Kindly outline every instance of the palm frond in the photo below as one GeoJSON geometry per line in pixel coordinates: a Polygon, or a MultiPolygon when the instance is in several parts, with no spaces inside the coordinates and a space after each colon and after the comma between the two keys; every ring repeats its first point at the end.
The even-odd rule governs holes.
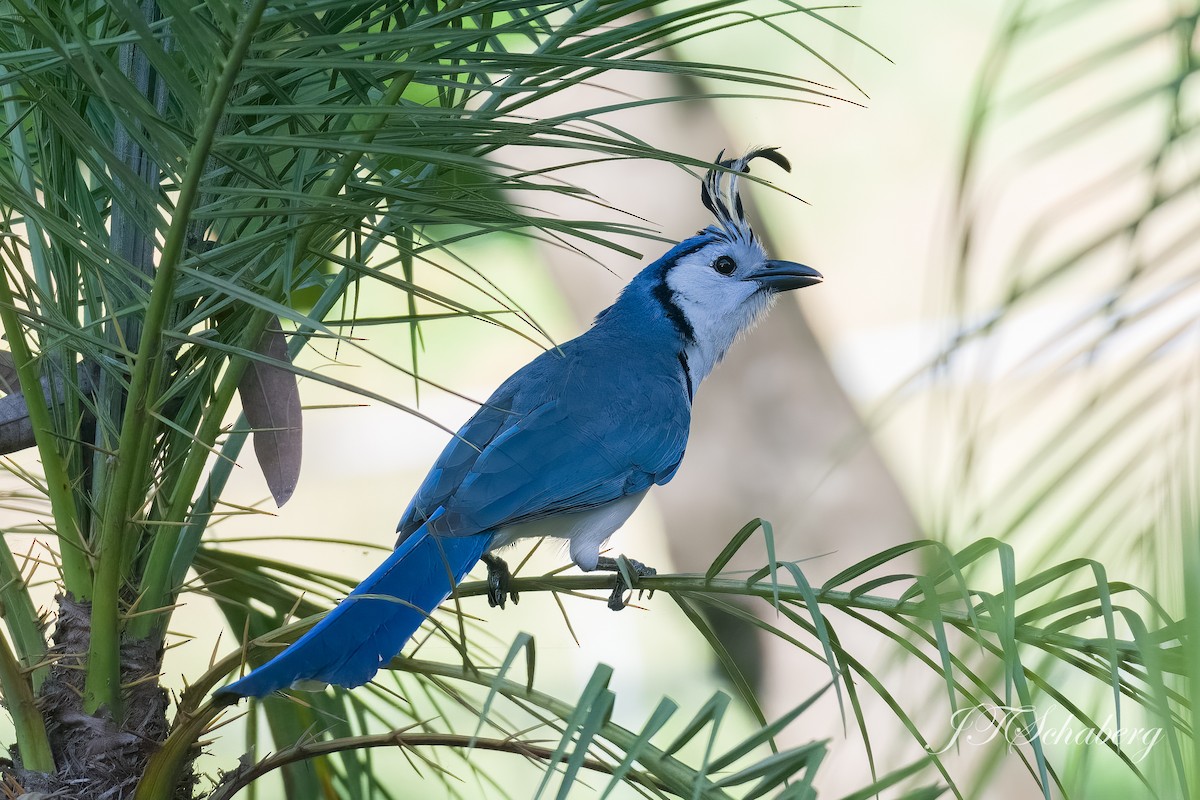
{"type": "MultiPolygon", "coordinates": [[[[777,564],[790,579],[772,578],[767,568],[752,576],[662,575],[641,579],[641,584],[687,608],[712,606],[739,613],[725,598],[744,597],[779,609],[783,621],[773,624],[741,609],[740,618],[829,666],[844,689],[865,747],[871,740],[860,710],[864,689],[882,699],[919,747],[909,767],[872,778],[884,785],[934,770],[955,797],[968,797],[953,753],[957,724],[966,719],[995,727],[993,746],[1000,754],[1015,747],[1043,796],[1050,797],[1062,781],[1039,739],[1038,727],[1049,713],[1066,715],[1098,737],[1128,771],[1155,792],[1156,785],[1112,737],[1103,716],[1162,715],[1165,746],[1182,753],[1192,738],[1187,701],[1174,686],[1187,671],[1178,624],[1147,594],[1126,584],[1108,582],[1095,562],[1069,561],[1020,580],[1010,567],[1012,548],[992,539],[953,554],[936,542],[915,543],[854,565],[819,588],[808,587],[797,564],[777,564]],[[861,624],[905,652],[945,685],[939,712],[871,667],[871,655],[843,645],[838,628],[861,624]],[[936,567],[926,575],[894,574],[894,563],[918,547],[929,551],[936,567]],[[1001,592],[974,590],[964,583],[964,570],[991,561],[1001,592]],[[1091,589],[1070,593],[1080,570],[1092,575],[1091,589]],[[1107,708],[1095,704],[1096,690],[1108,690],[1107,708]]],[[[782,790],[788,780],[804,784],[818,768],[824,743],[779,749],[774,739],[810,709],[815,696],[774,722],[760,717],[761,730],[735,742],[719,734],[732,700],[716,694],[683,724],[666,724],[679,709],[664,697],[643,733],[633,738],[609,722],[609,669],[598,670],[576,700],[562,701],[539,693],[532,639],[523,635],[501,660],[487,654],[492,646],[478,623],[468,621],[460,663],[398,658],[393,663],[410,704],[386,703],[388,710],[374,722],[398,733],[418,724],[427,744],[470,748],[447,724],[448,713],[425,715],[413,699],[428,693],[444,695],[475,719],[476,737],[488,729],[511,739],[513,754],[537,757],[547,791],[550,768],[560,764],[564,788],[586,767],[624,777],[636,762],[646,771],[632,780],[677,795],[711,780],[710,790],[740,786],[737,797],[782,790]],[[526,674],[520,682],[512,675],[523,662],[526,674]]],[[[276,608],[273,627],[312,606],[301,595],[329,592],[325,577],[277,563],[269,574],[253,560],[210,549],[203,556],[214,593],[235,585],[217,565],[242,563],[265,594],[247,594],[276,608]]],[[[340,744],[328,736],[247,769],[246,777],[311,754],[386,745],[385,733],[357,730],[340,744]]],[[[521,594],[545,591],[568,594],[612,588],[611,576],[550,574],[513,580],[521,594]]],[[[316,621],[313,615],[248,643],[251,663],[270,655],[269,642],[291,640],[316,621]]],[[[239,665],[240,653],[220,661],[194,688],[199,698],[239,665]]],[[[263,700],[258,710],[353,697],[350,692],[263,700]]],[[[486,581],[462,583],[457,594],[470,621],[470,603],[487,595],[486,581]]],[[[458,639],[453,626],[433,626],[432,637],[458,639]]],[[[1177,791],[1187,791],[1187,774],[1177,771],[1171,780],[1177,791]]],[[[706,641],[702,615],[688,615],[706,641]]]]}
{"type": "MultiPolygon", "coordinates": [[[[1177,553],[1190,557],[1195,532],[1184,522],[1194,494],[1195,445],[1184,433],[1194,416],[1197,295],[1195,261],[1193,93],[1195,9],[1179,7],[1152,14],[1131,3],[1060,3],[1033,0],[1011,4],[980,72],[960,165],[954,221],[955,269],[945,310],[955,329],[935,371],[941,378],[932,401],[940,422],[929,434],[944,437],[954,455],[944,466],[931,528],[952,544],[982,536],[999,537],[1045,571],[1030,581],[997,583],[1003,591],[1043,595],[1038,624],[1072,626],[1089,617],[1103,624],[1106,642],[1124,624],[1136,646],[1149,648],[1142,673],[1155,684],[1129,695],[1122,686],[1123,656],[1112,648],[1078,660],[1115,700],[1133,696],[1164,728],[1163,769],[1144,773],[1126,758],[1124,763],[1157,797],[1188,793],[1194,766],[1181,680],[1195,669],[1186,657],[1191,623],[1167,624],[1172,647],[1127,617],[1130,582],[1156,587],[1142,598],[1160,620],[1184,612],[1177,553]],[[1165,652],[1178,678],[1158,682],[1165,652]]],[[[1070,790],[1091,793],[1088,770],[1079,762],[1061,779],[1070,790]]],[[[1073,712],[1082,720],[1098,698],[1078,697],[1073,712]]],[[[1056,696],[1063,683],[1042,679],[1040,690],[1056,696]]],[[[1012,621],[1017,627],[1036,617],[1021,614],[1012,621]]]]}
{"type": "MultiPolygon", "coordinates": [[[[295,613],[316,614],[313,601],[296,602],[299,587],[316,576],[202,547],[202,540],[251,426],[259,444],[259,461],[281,502],[291,489],[299,443],[283,435],[296,409],[295,379],[302,376],[383,401],[381,393],[303,365],[301,351],[317,339],[354,349],[352,302],[362,292],[399,292],[416,354],[420,320],[467,315],[543,344],[550,339],[485,271],[462,261],[463,245],[486,235],[533,236],[565,248],[595,243],[627,255],[657,235],[642,220],[620,215],[563,176],[577,161],[651,159],[694,170],[709,168],[704,154],[684,153],[628,134],[610,118],[645,105],[693,100],[685,93],[576,106],[542,119],[537,104],[619,70],[699,79],[717,95],[819,103],[837,102],[837,90],[784,72],[663,57],[673,45],[731,26],[760,25],[790,47],[804,47],[806,25],[841,30],[824,16],[790,3],[705,3],[654,10],[639,0],[611,2],[304,2],[194,5],[173,0],[109,3],[10,4],[0,11],[0,100],[5,148],[0,148],[0,313],[29,422],[26,445],[37,444],[53,515],[64,588],[91,616],[63,616],[88,645],[55,661],[46,680],[64,698],[84,697],[79,712],[119,731],[136,688],[157,685],[154,664],[122,665],[122,640],[158,653],[189,569],[219,602],[232,631],[262,637],[295,613]],[[563,219],[537,211],[546,192],[581,198],[605,219],[563,219]],[[520,148],[561,150],[563,164],[533,173],[515,165],[520,148]],[[239,393],[249,417],[226,426],[239,393]]],[[[105,778],[149,798],[183,780],[194,751],[177,736],[199,736],[206,725],[198,701],[185,698],[173,738],[140,779],[140,763],[105,778]]],[[[263,718],[282,749],[324,715],[347,714],[331,731],[345,739],[371,714],[357,701],[272,713],[263,718]]],[[[6,622],[27,662],[42,648],[27,593],[12,559],[0,558],[6,622]]],[[[356,753],[294,778],[310,790],[334,781],[350,795],[364,796],[379,788],[356,753]]],[[[608,730],[599,686],[596,706],[571,729],[591,739],[608,730]]],[[[574,776],[591,763],[593,747],[566,747],[557,758],[574,776]]],[[[322,576],[322,601],[345,590],[339,579],[322,576]]],[[[24,777],[48,795],[58,790],[51,777],[24,777]]],[[[420,688],[445,702],[455,698],[433,683],[420,688]]],[[[45,736],[33,735],[21,748],[35,754],[45,736]]],[[[91,769],[72,755],[65,760],[82,775],[91,769]]],[[[750,772],[738,780],[761,781],[777,773],[750,772]]]]}
{"type": "Polygon", "coordinates": [[[953,290],[954,312],[967,321],[948,353],[950,374],[986,391],[963,391],[945,435],[962,443],[945,496],[958,498],[940,511],[942,529],[968,537],[984,532],[1018,542],[1037,535],[1039,559],[1056,559],[1086,549],[1107,561],[1126,560],[1144,544],[1159,512],[1154,501],[1170,484],[1179,459],[1177,419],[1186,415],[1195,374],[1188,365],[1196,344],[1191,189],[1195,179],[1186,155],[1193,146],[1187,106],[1194,61],[1187,54],[1195,16],[1189,11],[1146,17],[1120,2],[1065,10],[1055,3],[1029,2],[1016,5],[994,45],[980,83],[960,173],[956,226],[958,261],[953,290]],[[1052,181],[1055,186],[1019,215],[1011,212],[1029,181],[1052,181]],[[1000,465],[979,458],[1001,440],[1017,457],[1000,465]],[[1088,87],[1119,74],[1110,92],[1093,92],[1088,87]],[[1045,113],[1052,106],[1072,109],[1067,115],[1045,113]],[[1039,536],[1047,526],[1064,532],[1059,536],[1039,536]],[[1110,519],[1125,535],[1107,535],[1110,519]]]}

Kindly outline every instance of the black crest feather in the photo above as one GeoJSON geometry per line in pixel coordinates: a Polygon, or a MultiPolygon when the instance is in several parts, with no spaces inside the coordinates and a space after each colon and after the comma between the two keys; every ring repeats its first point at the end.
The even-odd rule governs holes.
{"type": "Polygon", "coordinates": [[[746,217],[739,186],[739,173],[750,173],[750,164],[754,159],[763,158],[790,172],[791,168],[790,162],[774,147],[753,149],[737,159],[724,159],[724,151],[718,154],[715,164],[725,169],[710,169],[702,184],[701,201],[714,217],[721,232],[730,240],[739,239],[752,241],[755,237],[746,217]]]}

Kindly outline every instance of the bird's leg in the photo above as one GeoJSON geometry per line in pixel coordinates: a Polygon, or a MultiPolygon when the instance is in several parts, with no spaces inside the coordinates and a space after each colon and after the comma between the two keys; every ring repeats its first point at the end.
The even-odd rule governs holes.
{"type": "MultiPolygon", "coordinates": [[[[595,570],[611,571],[616,573],[616,581],[608,602],[608,607],[615,611],[620,610],[625,607],[626,603],[624,596],[626,591],[632,588],[628,583],[620,565],[622,561],[626,563],[630,572],[638,577],[649,577],[657,574],[656,569],[647,566],[637,561],[623,556],[618,559],[603,556],[598,559],[595,570]]],[[[643,590],[639,589],[638,599],[640,600],[643,590]]],[[[653,589],[649,589],[649,596],[653,597],[653,589]]]]}
{"type": "Polygon", "coordinates": [[[499,557],[489,553],[480,556],[488,571],[488,599],[490,607],[496,607],[505,608],[506,599],[510,597],[515,605],[519,602],[519,595],[511,586],[512,575],[506,562],[499,557]]]}

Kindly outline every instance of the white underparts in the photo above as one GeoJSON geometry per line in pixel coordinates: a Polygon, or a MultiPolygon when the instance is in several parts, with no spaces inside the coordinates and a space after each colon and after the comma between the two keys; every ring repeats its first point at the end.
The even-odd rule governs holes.
{"type": "Polygon", "coordinates": [[[638,493],[624,496],[610,503],[585,511],[562,513],[549,517],[507,526],[500,528],[488,551],[497,550],[523,538],[534,537],[551,537],[569,540],[570,558],[584,571],[595,570],[601,548],[611,535],[625,523],[645,496],[648,489],[638,493]]]}

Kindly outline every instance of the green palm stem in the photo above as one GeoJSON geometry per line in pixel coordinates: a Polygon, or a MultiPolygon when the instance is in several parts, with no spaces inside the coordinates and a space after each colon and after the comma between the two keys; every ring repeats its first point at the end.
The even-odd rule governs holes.
{"type": "MultiPolygon", "coordinates": [[[[139,593],[144,610],[164,609],[161,614],[143,613],[130,623],[129,633],[134,639],[154,635],[161,641],[166,629],[166,619],[194,557],[217,500],[221,495],[248,435],[245,414],[240,415],[231,434],[226,438],[202,491],[188,510],[206,463],[208,448],[214,446],[220,425],[249,359],[234,357],[225,376],[207,407],[195,438],[206,446],[192,448],[182,467],[165,518],[169,520],[188,520],[181,532],[170,524],[161,525],[155,533],[139,593]]],[[[350,281],[350,270],[342,270],[325,290],[308,315],[315,320],[321,320],[339,301],[350,281]]],[[[301,329],[289,341],[289,358],[294,359],[306,344],[309,330],[301,329]]],[[[261,333],[256,319],[248,328],[240,343],[243,349],[253,347],[261,333]]]]}
{"type": "Polygon", "coordinates": [[[122,718],[120,703],[120,595],[124,542],[130,522],[129,511],[140,503],[135,478],[146,473],[148,467],[135,459],[147,451],[157,420],[149,412],[162,377],[164,327],[171,304],[188,225],[221,116],[267,2],[258,0],[250,5],[220,73],[210,88],[206,115],[190,153],[187,168],[165,240],[145,316],[141,340],[133,370],[119,442],[118,459],[102,512],[92,610],[92,624],[83,707],[91,713],[106,705],[115,720],[122,718]]]}
{"type": "MultiPolygon", "coordinates": [[[[4,537],[0,533],[0,613],[3,617],[21,663],[27,669],[39,664],[46,658],[47,645],[38,617],[19,567],[4,537]]],[[[31,669],[30,675],[34,690],[39,689],[47,671],[44,666],[31,669]]]]}
{"type": "MultiPolygon", "coordinates": [[[[131,281],[115,280],[104,284],[105,305],[112,309],[136,308],[138,304],[134,285],[151,285],[156,274],[153,260],[154,238],[145,231],[156,227],[157,193],[162,188],[159,170],[152,154],[147,153],[126,122],[118,116],[114,119],[112,152],[114,159],[125,168],[126,176],[116,169],[112,175],[117,192],[129,193],[134,182],[146,189],[150,200],[131,204],[112,202],[108,222],[110,250],[132,268],[131,281]]],[[[107,371],[101,371],[96,396],[98,411],[89,490],[92,499],[106,498],[109,467],[108,452],[113,445],[107,441],[107,430],[120,429],[127,401],[124,381],[107,371]]],[[[155,87],[152,67],[143,41],[129,40],[117,47],[117,68],[136,88],[137,93],[153,104],[154,113],[165,117],[168,95],[161,84],[155,87]]],[[[136,352],[140,347],[142,320],[137,313],[123,315],[117,311],[103,324],[105,338],[115,347],[136,352]]],[[[159,14],[156,0],[140,0],[140,10],[146,24],[150,25],[159,14]]],[[[144,454],[133,456],[140,463],[144,463],[144,454]]],[[[132,485],[142,485],[142,475],[132,485]]],[[[136,514],[131,510],[127,518],[132,519],[136,514]]]]}
{"type": "Polygon", "coordinates": [[[175,797],[185,766],[194,756],[193,750],[198,747],[197,743],[204,732],[224,709],[209,703],[192,713],[183,714],[182,710],[164,744],[150,756],[133,796],[134,800],[160,800],[175,797]]]}
{"type": "Polygon", "coordinates": [[[88,599],[92,582],[92,574],[78,522],[77,510],[65,461],[57,446],[55,431],[34,358],[26,342],[6,270],[0,269],[0,320],[10,347],[42,464],[60,548],[63,577],[67,591],[80,600],[88,599]]]}
{"type": "MultiPolygon", "coordinates": [[[[249,433],[246,418],[242,413],[221,446],[215,463],[187,516],[187,523],[177,535],[170,525],[160,526],[153,541],[139,594],[143,610],[164,609],[164,615],[172,608],[192,563],[209,520],[232,472],[249,433]]],[[[307,315],[312,320],[321,321],[339,302],[355,277],[351,270],[343,269],[330,282],[307,315]]],[[[159,614],[141,614],[130,623],[130,635],[136,639],[156,635],[161,641],[166,629],[165,619],[159,614]]],[[[367,258],[388,235],[392,227],[385,223],[377,226],[362,246],[363,257],[367,258]]],[[[289,341],[289,360],[294,361],[306,345],[308,336],[315,330],[310,326],[299,328],[289,341]]],[[[197,456],[194,463],[186,463],[180,472],[193,477],[179,481],[176,485],[194,486],[207,459],[197,456]]],[[[179,517],[173,516],[174,511],[167,512],[164,519],[179,520],[188,509],[172,505],[171,509],[178,509],[179,517]]],[[[173,502],[193,496],[190,491],[173,493],[173,502]]],[[[197,440],[214,444],[198,434],[197,440]]],[[[214,416],[217,422],[223,417],[223,412],[214,416]]]]}
{"type": "Polygon", "coordinates": [[[155,636],[161,642],[165,637],[167,618],[196,553],[204,531],[248,437],[246,415],[241,414],[220,448],[217,458],[202,490],[192,506],[187,524],[179,535],[173,536],[167,526],[161,526],[154,537],[143,575],[139,597],[143,612],[130,621],[128,631],[131,638],[140,639],[155,636]]]}
{"type": "MultiPolygon", "coordinates": [[[[202,476],[209,448],[215,444],[224,415],[236,392],[238,383],[248,363],[247,359],[233,357],[208,407],[195,437],[204,446],[194,448],[189,452],[173,490],[165,521],[155,533],[139,596],[145,610],[163,609],[160,614],[144,614],[131,624],[130,634],[138,638],[164,634],[169,613],[187,565],[180,562],[179,554],[194,554],[215,502],[224,486],[228,471],[216,482],[211,481],[189,516],[188,509],[202,476]],[[177,523],[190,516],[190,520],[181,533],[177,523]]],[[[387,122],[388,114],[380,113],[369,118],[362,127],[359,148],[346,152],[335,169],[313,195],[318,198],[334,198],[342,191],[376,134],[387,122]]],[[[311,213],[298,232],[292,245],[293,269],[300,264],[316,232],[317,216],[311,213]]],[[[260,310],[253,316],[240,344],[242,349],[252,350],[273,314],[260,310]]],[[[397,105],[414,76],[413,71],[396,77],[380,101],[380,107],[397,105]]],[[[349,282],[336,280],[323,294],[318,308],[311,315],[318,320],[332,308],[349,282]]],[[[236,460],[245,439],[243,435],[229,441],[222,451],[222,459],[236,460]]],[[[282,293],[285,270],[281,269],[267,295],[273,297],[282,293]]],[[[293,359],[305,343],[304,337],[293,337],[290,353],[293,359]]]]}
{"type": "MultiPolygon", "coordinates": [[[[7,270],[0,269],[0,323],[8,340],[43,467],[56,530],[60,545],[63,578],[67,592],[82,600],[89,599],[92,587],[92,571],[82,533],[65,458],[59,449],[52,418],[41,382],[41,375],[27,342],[17,309],[7,270]]],[[[33,177],[28,167],[30,157],[20,121],[20,110],[13,99],[14,83],[0,80],[0,91],[9,132],[8,141],[17,178],[30,198],[37,197],[33,177]]],[[[28,219],[30,258],[39,280],[46,280],[47,260],[40,233],[28,219]]],[[[9,71],[0,66],[0,79],[8,75],[9,71]]]]}
{"type": "Polygon", "coordinates": [[[55,764],[41,713],[36,704],[33,685],[11,649],[6,638],[0,635],[0,686],[15,729],[17,748],[24,768],[45,773],[55,772],[55,764]]]}
{"type": "MultiPolygon", "coordinates": [[[[164,517],[167,522],[157,526],[146,565],[142,575],[139,599],[143,611],[161,610],[161,613],[141,614],[130,623],[129,635],[137,640],[165,630],[173,596],[170,567],[181,541],[179,526],[170,522],[185,519],[211,450],[220,434],[225,414],[231,404],[249,362],[247,357],[231,356],[219,383],[205,409],[195,435],[196,445],[189,450],[180,469],[164,517]]],[[[271,312],[260,310],[252,315],[237,343],[237,349],[251,351],[274,316],[271,312]]],[[[206,504],[197,499],[189,527],[197,525],[203,532],[216,498],[205,496],[206,504]],[[198,518],[197,510],[204,518],[198,518]]],[[[236,453],[226,453],[223,449],[216,469],[233,467],[230,459],[236,459],[236,453]]],[[[279,292],[283,274],[280,270],[272,290],[279,292]]],[[[239,452],[245,438],[244,433],[236,438],[236,447],[239,452]]]]}

